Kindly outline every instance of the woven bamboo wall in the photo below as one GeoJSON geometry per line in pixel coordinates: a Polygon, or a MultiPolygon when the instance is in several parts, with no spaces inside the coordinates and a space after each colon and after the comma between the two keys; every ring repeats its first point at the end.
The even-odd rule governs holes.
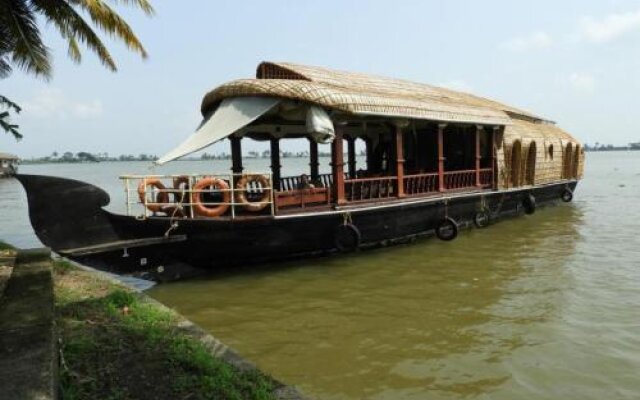
{"type": "Polygon", "coordinates": [[[543,184],[567,179],[582,178],[584,167],[584,153],[582,145],[570,135],[554,125],[535,123],[514,119],[513,124],[506,127],[498,142],[497,160],[498,166],[498,183],[500,188],[506,188],[524,186],[532,184],[543,184]],[[530,152],[531,146],[535,146],[535,151],[530,152]],[[533,165],[531,156],[535,158],[535,165],[533,165]],[[569,146],[570,151],[566,152],[569,146]],[[518,156],[518,146],[520,155],[518,156]]]}

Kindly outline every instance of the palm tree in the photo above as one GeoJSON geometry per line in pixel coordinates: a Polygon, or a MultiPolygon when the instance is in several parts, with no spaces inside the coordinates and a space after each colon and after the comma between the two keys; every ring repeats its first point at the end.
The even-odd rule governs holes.
{"type": "MultiPolygon", "coordinates": [[[[37,17],[41,16],[43,21],[56,27],[61,35],[68,43],[68,56],[78,64],[82,58],[80,43],[97,55],[102,64],[111,71],[116,71],[117,67],[110,53],[92,27],[81,14],[87,15],[93,25],[109,35],[121,41],[132,51],[139,54],[143,58],[147,58],[147,52],[128,24],[104,0],[0,0],[0,78],[5,78],[17,67],[44,79],[50,79],[52,73],[50,52],[42,40],[37,17]]],[[[149,17],[155,13],[148,0],[110,0],[115,5],[123,4],[139,8],[149,17]]],[[[0,123],[5,131],[13,133],[16,137],[17,126],[8,123],[8,110],[0,114],[0,123]]],[[[19,112],[18,106],[3,96],[0,100],[0,107],[19,112]]]]}

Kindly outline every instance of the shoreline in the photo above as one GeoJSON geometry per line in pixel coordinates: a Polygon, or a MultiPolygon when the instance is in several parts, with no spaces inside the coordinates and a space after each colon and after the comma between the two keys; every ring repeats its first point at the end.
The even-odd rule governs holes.
{"type": "MultiPolygon", "coordinates": [[[[58,346],[56,350],[59,361],[59,390],[61,398],[99,398],[122,399],[130,398],[249,399],[304,399],[303,395],[295,388],[284,384],[265,373],[207,332],[172,309],[107,274],[61,259],[49,261],[53,284],[53,306],[58,346]]],[[[10,252],[21,251],[0,240],[0,251],[10,252]]],[[[7,278],[11,286],[11,270],[7,278]]]]}

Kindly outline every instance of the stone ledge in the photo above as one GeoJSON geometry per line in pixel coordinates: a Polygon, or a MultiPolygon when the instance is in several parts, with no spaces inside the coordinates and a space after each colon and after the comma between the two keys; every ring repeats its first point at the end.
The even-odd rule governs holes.
{"type": "Polygon", "coordinates": [[[38,257],[28,257],[17,260],[3,297],[0,301],[0,395],[1,399],[55,399],[57,395],[57,345],[54,325],[53,288],[51,262],[42,256],[47,252],[41,251],[38,257]],[[30,262],[25,260],[41,260],[37,262],[30,262]]]}

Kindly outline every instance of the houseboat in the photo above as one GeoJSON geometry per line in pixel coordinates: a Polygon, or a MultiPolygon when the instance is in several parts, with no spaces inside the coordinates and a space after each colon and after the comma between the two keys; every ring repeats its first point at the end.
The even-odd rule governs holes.
{"type": "Polygon", "coordinates": [[[485,227],[501,218],[534,213],[539,205],[571,201],[585,161],[582,144],[551,121],[540,116],[478,96],[407,81],[287,63],[262,62],[258,67],[256,78],[227,82],[206,94],[200,107],[204,118],[196,132],[156,162],[161,165],[224,140],[230,144],[231,166],[229,174],[129,175],[121,177],[126,192],[127,214],[114,214],[103,209],[111,201],[106,191],[85,182],[45,176],[17,175],[27,192],[31,223],[40,240],[60,254],[83,263],[123,274],[143,273],[155,280],[170,279],[180,274],[180,264],[216,270],[249,264],[321,254],[346,252],[410,241],[419,236],[433,234],[443,240],[454,240],[462,227],[485,227]],[[306,139],[309,147],[309,171],[299,176],[282,176],[280,143],[292,139],[306,139]],[[243,167],[242,146],[248,140],[268,141],[270,148],[270,171],[248,171],[243,167]],[[318,144],[331,144],[331,173],[320,174],[318,144]],[[356,146],[366,153],[366,160],[359,163],[356,157],[356,146]]]}
{"type": "Polygon", "coordinates": [[[13,154],[5,153],[0,153],[0,178],[5,177],[9,177],[15,175],[17,172],[17,165],[19,158],[13,154]]]}

